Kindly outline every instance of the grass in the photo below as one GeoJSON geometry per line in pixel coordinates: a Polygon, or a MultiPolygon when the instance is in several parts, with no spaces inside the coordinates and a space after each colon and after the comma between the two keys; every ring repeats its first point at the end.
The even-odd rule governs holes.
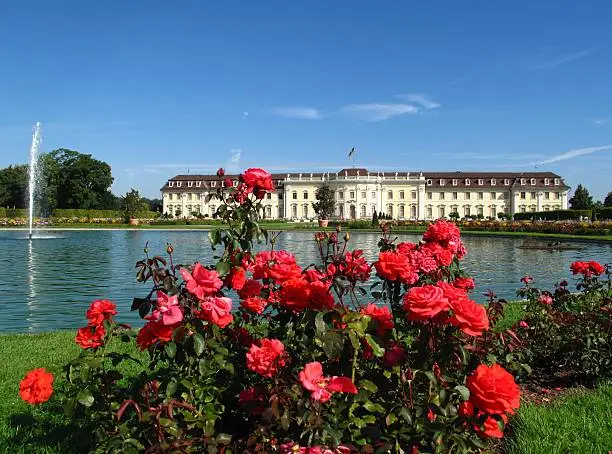
{"type": "MultiPolygon", "coordinates": [[[[32,335],[26,334],[0,335],[0,356],[5,360],[0,372],[0,453],[66,453],[87,451],[89,434],[84,433],[63,415],[62,410],[53,400],[40,406],[32,406],[23,402],[19,396],[19,383],[27,371],[43,366],[57,378],[53,388],[57,388],[58,382],[63,381],[62,366],[78,355],[80,349],[74,342],[75,331],[59,331],[32,335]]],[[[110,350],[135,353],[131,347],[118,341],[110,346],[110,350]]],[[[136,367],[128,364],[121,371],[127,375],[137,372],[136,367]]],[[[146,355],[138,352],[142,360],[146,355]]]]}
{"type": "Polygon", "coordinates": [[[605,383],[592,391],[583,391],[559,398],[549,405],[544,406],[531,404],[523,404],[512,424],[514,434],[506,439],[504,449],[507,454],[539,454],[562,453],[580,454],[607,453],[612,447],[612,383],[605,383]]]}

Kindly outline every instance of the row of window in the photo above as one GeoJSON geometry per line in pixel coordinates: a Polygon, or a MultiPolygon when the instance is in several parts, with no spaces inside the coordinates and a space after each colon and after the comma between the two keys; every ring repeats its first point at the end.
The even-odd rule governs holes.
{"type": "MultiPolygon", "coordinates": [[[[529,185],[537,185],[537,178],[529,178],[529,185]]],[[[460,179],[452,179],[450,183],[454,186],[458,186],[460,179]]],[[[480,186],[484,185],[485,181],[484,179],[473,180],[480,186]]],[[[510,179],[503,179],[503,185],[508,186],[512,183],[510,179]]],[[[560,185],[560,178],[555,178],[552,180],[555,186],[560,185]]],[[[520,178],[520,185],[527,185],[527,178],[520,178]]],[[[551,184],[551,179],[545,178],[543,184],[547,186],[551,184]]],[[[472,181],[471,179],[465,179],[463,183],[467,186],[471,185],[472,181]]],[[[492,186],[497,185],[497,179],[490,179],[489,181],[492,186]]],[[[440,178],[439,183],[440,186],[445,186],[446,180],[440,178]]],[[[429,179],[427,181],[427,185],[433,185],[433,180],[429,179]]]]}

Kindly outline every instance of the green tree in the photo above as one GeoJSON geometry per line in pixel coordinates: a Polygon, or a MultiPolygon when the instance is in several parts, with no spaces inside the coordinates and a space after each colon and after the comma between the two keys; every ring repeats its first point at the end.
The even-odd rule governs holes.
{"type": "Polygon", "coordinates": [[[28,177],[29,169],[28,165],[14,165],[0,170],[0,206],[6,206],[20,208],[24,208],[27,206],[28,186],[28,177]]]}
{"type": "Polygon", "coordinates": [[[379,224],[378,215],[376,211],[374,211],[372,216],[372,220],[371,222],[372,226],[377,226],[379,224]]]}
{"type": "Polygon", "coordinates": [[[317,202],[313,203],[313,209],[320,219],[327,219],[333,214],[335,202],[334,201],[334,194],[330,187],[325,184],[317,189],[315,195],[317,202]]]}
{"type": "Polygon", "coordinates": [[[133,218],[137,218],[139,213],[146,211],[147,207],[141,198],[138,190],[132,188],[132,189],[123,196],[122,200],[122,204],[124,212],[124,219],[128,221],[133,218]]]}
{"type": "Polygon", "coordinates": [[[573,196],[569,201],[571,209],[578,210],[586,210],[592,208],[593,204],[592,196],[590,196],[588,190],[580,184],[579,184],[576,189],[573,196]]]}
{"type": "Polygon", "coordinates": [[[612,207],[612,192],[609,192],[606,196],[603,203],[605,207],[612,207]]]}

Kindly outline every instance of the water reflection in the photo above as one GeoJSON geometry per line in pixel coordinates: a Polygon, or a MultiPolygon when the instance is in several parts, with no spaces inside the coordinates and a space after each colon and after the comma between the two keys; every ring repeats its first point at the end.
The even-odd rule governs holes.
{"type": "MultiPolygon", "coordinates": [[[[23,236],[23,232],[5,231],[0,234],[0,260],[3,272],[0,276],[0,331],[36,331],[78,327],[85,323],[84,313],[89,303],[95,298],[110,298],[119,305],[121,321],[139,324],[138,316],[129,312],[132,297],[147,294],[148,288],[136,282],[134,263],[143,256],[143,247],[148,240],[150,254],[165,255],[166,242],[171,242],[175,248],[175,263],[191,263],[197,259],[205,263],[212,263],[213,257],[205,231],[65,231],[60,233],[61,238],[44,241],[15,241],[23,236]]],[[[502,297],[513,298],[521,276],[531,274],[541,286],[551,286],[560,280],[571,278],[568,267],[573,260],[594,259],[604,263],[612,261],[612,244],[581,243],[583,250],[546,251],[517,249],[524,242],[520,239],[475,237],[464,237],[468,252],[463,265],[476,279],[476,299],[483,301],[482,293],[490,288],[502,297]]],[[[300,264],[305,266],[317,260],[315,244],[311,232],[282,232],[276,246],[295,253],[300,264]]],[[[354,232],[352,236],[353,247],[362,249],[370,261],[377,256],[378,234],[354,232]]],[[[417,241],[421,238],[416,235],[398,235],[401,241],[417,241]]]]}

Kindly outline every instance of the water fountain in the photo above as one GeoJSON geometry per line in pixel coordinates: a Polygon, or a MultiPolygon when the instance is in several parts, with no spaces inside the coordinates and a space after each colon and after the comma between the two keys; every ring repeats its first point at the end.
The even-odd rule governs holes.
{"type": "Polygon", "coordinates": [[[29,232],[28,236],[29,240],[32,240],[33,232],[34,206],[34,198],[36,182],[36,168],[38,152],[41,141],[41,123],[37,122],[34,128],[30,150],[29,182],[29,232]]]}

